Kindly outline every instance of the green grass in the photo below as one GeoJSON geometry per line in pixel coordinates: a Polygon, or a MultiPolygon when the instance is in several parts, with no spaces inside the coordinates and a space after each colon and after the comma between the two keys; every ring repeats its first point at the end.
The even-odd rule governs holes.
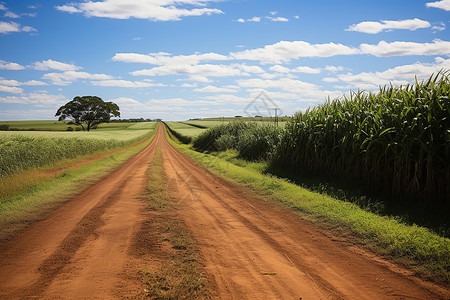
{"type": "Polygon", "coordinates": [[[67,169],[57,176],[26,189],[22,190],[20,193],[10,197],[0,199],[0,240],[7,239],[33,222],[44,219],[47,214],[77,194],[83,189],[101,179],[132,156],[141,150],[150,143],[151,138],[147,142],[124,148],[117,149],[110,154],[103,158],[73,169],[67,169]]]}
{"type": "Polygon", "coordinates": [[[278,202],[297,211],[305,218],[322,225],[340,231],[347,232],[363,245],[379,254],[384,255],[414,270],[420,275],[440,282],[449,283],[450,275],[450,240],[440,236],[427,229],[414,225],[408,225],[403,223],[395,217],[380,216],[362,209],[355,204],[341,201],[328,196],[309,191],[286,180],[269,175],[263,174],[268,163],[250,163],[236,158],[236,152],[230,151],[220,153],[216,156],[194,151],[190,146],[171,141],[174,146],[220,176],[253,189],[265,200],[278,202]]]}
{"type": "Polygon", "coordinates": [[[162,154],[158,146],[148,174],[149,180],[147,191],[143,197],[147,202],[150,210],[148,221],[144,225],[146,238],[151,240],[156,245],[147,250],[152,251],[152,259],[158,261],[160,266],[157,268],[150,266],[144,269],[141,273],[146,287],[145,291],[146,297],[153,299],[202,299],[209,298],[206,282],[207,282],[201,269],[194,240],[184,226],[181,221],[178,220],[176,212],[172,206],[167,194],[167,184],[168,180],[164,171],[162,154]],[[165,244],[166,249],[163,248],[165,244]]]}
{"type": "Polygon", "coordinates": [[[131,144],[135,143],[145,138],[156,127],[156,123],[147,123],[124,127],[100,131],[90,132],[28,132],[24,131],[19,134],[8,131],[0,132],[0,179],[6,175],[10,175],[20,170],[27,170],[32,168],[45,166],[54,162],[69,158],[74,158],[78,156],[91,154],[99,151],[116,149],[131,144]]]}
{"type": "MultiPolygon", "coordinates": [[[[78,131],[71,132],[61,131],[19,131],[21,132],[13,131],[0,131],[0,138],[5,136],[18,135],[30,137],[40,137],[63,138],[81,138],[86,139],[115,140],[126,140],[138,138],[148,133],[156,128],[157,122],[144,122],[140,123],[115,123],[101,124],[99,129],[88,132],[78,131]]],[[[47,121],[36,121],[39,122],[49,122],[47,121]]]]}
{"type": "Polygon", "coordinates": [[[199,128],[182,122],[165,122],[170,128],[183,136],[190,137],[190,138],[198,136],[200,134],[206,130],[206,129],[199,128]]]}
{"type": "Polygon", "coordinates": [[[10,130],[16,129],[19,130],[28,130],[32,129],[35,130],[58,131],[65,131],[69,125],[67,125],[67,123],[51,120],[37,120],[35,121],[0,121],[0,126],[3,125],[8,125],[10,130]]]}

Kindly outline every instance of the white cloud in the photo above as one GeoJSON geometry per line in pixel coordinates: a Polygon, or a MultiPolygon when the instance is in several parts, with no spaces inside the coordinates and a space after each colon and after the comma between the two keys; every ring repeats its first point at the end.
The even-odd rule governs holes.
{"type": "Polygon", "coordinates": [[[6,10],[8,9],[4,6],[6,5],[0,4],[0,10],[6,10]]]}
{"type": "Polygon", "coordinates": [[[426,7],[430,7],[442,9],[448,11],[450,11],[450,0],[443,0],[439,1],[426,3],[426,7]]]}
{"type": "Polygon", "coordinates": [[[185,83],[180,86],[186,88],[191,88],[198,87],[198,86],[197,84],[185,83]]]}
{"type": "Polygon", "coordinates": [[[261,18],[260,17],[256,17],[256,16],[252,18],[247,20],[247,21],[252,22],[260,22],[261,18]]]}
{"type": "Polygon", "coordinates": [[[275,11],[271,11],[270,13],[271,15],[275,15],[279,12],[275,11]]]}
{"type": "Polygon", "coordinates": [[[338,82],[339,80],[339,79],[332,77],[326,77],[322,79],[324,82],[328,82],[329,83],[334,82],[338,82]]]}
{"type": "Polygon", "coordinates": [[[321,70],[320,68],[313,68],[305,66],[300,66],[290,70],[293,72],[301,73],[314,74],[318,74],[322,71],[321,70]]]}
{"type": "Polygon", "coordinates": [[[73,64],[69,64],[57,61],[50,59],[41,62],[37,62],[33,63],[30,67],[36,70],[49,70],[51,69],[61,71],[73,71],[81,69],[81,67],[76,66],[73,64]]]}
{"type": "Polygon", "coordinates": [[[395,21],[383,20],[379,22],[375,22],[367,21],[356,24],[351,25],[346,31],[354,31],[366,33],[373,34],[379,33],[383,31],[390,31],[394,29],[400,29],[411,30],[413,31],[422,28],[428,28],[432,25],[427,21],[416,18],[413,19],[395,21]]]}
{"type": "Polygon", "coordinates": [[[345,55],[358,54],[360,50],[340,44],[333,43],[319,44],[313,44],[303,41],[281,41],[271,45],[267,45],[263,48],[252,49],[239,52],[229,53],[234,58],[240,60],[257,60],[262,62],[260,63],[277,63],[288,62],[293,59],[297,59],[301,57],[329,57],[337,55],[345,55]]]}
{"type": "Polygon", "coordinates": [[[8,11],[7,11],[4,16],[4,17],[13,18],[20,18],[20,16],[12,12],[8,11]]]}
{"type": "Polygon", "coordinates": [[[230,58],[224,55],[219,54],[215,53],[210,53],[187,55],[172,56],[168,53],[160,52],[158,53],[143,54],[133,53],[116,53],[112,59],[113,61],[117,61],[129,63],[146,63],[156,65],[181,64],[191,64],[189,65],[197,64],[203,61],[218,61],[229,60],[230,58]]]}
{"type": "Polygon", "coordinates": [[[13,22],[6,22],[0,21],[0,33],[6,33],[15,32],[19,32],[20,30],[20,24],[13,22]]]}
{"type": "Polygon", "coordinates": [[[60,6],[55,6],[58,10],[70,13],[82,13],[87,17],[101,17],[119,19],[127,19],[131,18],[146,19],[153,21],[179,21],[182,17],[193,16],[198,16],[216,14],[222,14],[222,10],[204,7],[211,2],[215,2],[215,0],[169,0],[165,1],[157,0],[145,0],[129,2],[125,2],[122,0],[104,0],[95,2],[91,1],[80,3],[71,3],[60,6]],[[201,7],[203,8],[186,8],[187,6],[201,7]]]}
{"type": "Polygon", "coordinates": [[[19,64],[11,62],[7,62],[2,60],[0,60],[0,69],[7,70],[21,70],[25,69],[25,67],[19,64]]]}
{"type": "Polygon", "coordinates": [[[0,85],[7,86],[24,86],[22,85],[30,86],[34,86],[47,85],[47,83],[40,81],[32,80],[25,82],[20,82],[16,80],[8,80],[0,78],[0,85]]]}
{"type": "MultiPolygon", "coordinates": [[[[19,110],[0,110],[0,119],[5,120],[43,120],[50,119],[54,118],[55,112],[55,110],[51,109],[23,109],[19,110]]],[[[0,103],[2,102],[2,98],[0,98],[0,103]]]]}
{"type": "Polygon", "coordinates": [[[240,18],[235,21],[242,23],[247,22],[260,22],[261,20],[261,18],[259,17],[255,17],[257,16],[247,19],[240,18]]]}
{"type": "Polygon", "coordinates": [[[272,21],[277,22],[287,22],[290,21],[286,18],[282,17],[271,17],[267,16],[266,18],[272,21]]]}
{"type": "Polygon", "coordinates": [[[441,31],[446,29],[446,27],[445,23],[441,22],[437,23],[439,24],[433,26],[432,29],[433,30],[437,31],[441,31]]]}
{"type": "Polygon", "coordinates": [[[44,74],[42,78],[48,80],[49,80],[55,85],[67,85],[74,81],[78,80],[78,79],[101,80],[108,80],[113,79],[113,77],[109,75],[103,74],[93,74],[85,72],[71,71],[64,71],[66,72],[58,73],[50,73],[44,74]]]}
{"type": "Polygon", "coordinates": [[[412,55],[450,55],[450,42],[436,39],[431,43],[402,42],[395,42],[389,43],[384,41],[380,41],[377,45],[365,44],[360,44],[361,54],[370,54],[379,57],[401,56],[412,55]]]}
{"type": "Polygon", "coordinates": [[[21,30],[24,32],[35,32],[38,31],[34,28],[30,26],[23,26],[21,30]]]}
{"type": "Polygon", "coordinates": [[[302,81],[289,78],[281,78],[274,80],[267,79],[267,80],[256,78],[251,78],[253,79],[237,80],[238,84],[242,87],[252,88],[267,89],[279,89],[291,93],[297,94],[299,99],[306,98],[323,99],[329,96],[334,98],[343,94],[339,91],[331,91],[323,90],[318,86],[314,84],[302,81]]]}
{"type": "Polygon", "coordinates": [[[236,86],[218,87],[210,85],[207,86],[202,88],[199,88],[193,90],[196,92],[217,93],[234,93],[238,91],[240,87],[236,86]]]}
{"type": "Polygon", "coordinates": [[[115,87],[139,88],[144,87],[157,87],[166,86],[160,83],[155,83],[149,80],[139,81],[116,80],[101,80],[99,81],[92,81],[91,84],[96,86],[115,87]]]}
{"type": "Polygon", "coordinates": [[[332,72],[337,72],[345,70],[346,69],[342,66],[331,66],[327,65],[325,68],[325,70],[332,72]]]}
{"type": "MultiPolygon", "coordinates": [[[[44,91],[36,92],[30,93],[26,95],[20,96],[16,96],[0,97],[0,103],[23,104],[29,104],[37,106],[45,106],[62,105],[68,101],[63,95],[51,95],[44,91]]],[[[53,110],[53,115],[55,112],[53,110]]]]}
{"type": "Polygon", "coordinates": [[[223,77],[243,75],[248,75],[248,73],[242,72],[241,69],[235,66],[206,64],[192,65],[181,64],[179,65],[175,64],[173,65],[167,65],[131,72],[132,75],[137,76],[150,76],[173,75],[187,75],[192,76],[215,77],[223,77]]]}
{"type": "Polygon", "coordinates": [[[7,34],[13,32],[29,32],[38,31],[32,27],[28,26],[26,26],[20,27],[22,26],[18,23],[14,22],[8,22],[0,21],[0,33],[4,33],[7,34]]]}
{"type": "Polygon", "coordinates": [[[1,82],[0,85],[0,92],[13,93],[19,93],[19,94],[23,92],[23,89],[17,87],[6,85],[1,85],[1,82]]]}
{"type": "Polygon", "coordinates": [[[275,72],[284,73],[289,73],[291,70],[289,68],[281,66],[282,65],[275,65],[271,67],[268,69],[275,72]]]}
{"type": "Polygon", "coordinates": [[[357,74],[353,74],[351,73],[338,75],[337,78],[342,82],[347,84],[344,88],[357,88],[375,91],[377,90],[379,86],[385,85],[391,83],[397,85],[404,85],[413,82],[416,75],[419,81],[428,78],[431,74],[436,73],[443,69],[450,69],[450,59],[446,59],[438,57],[433,63],[423,63],[419,62],[412,64],[399,66],[380,72],[364,72],[357,74]]]}

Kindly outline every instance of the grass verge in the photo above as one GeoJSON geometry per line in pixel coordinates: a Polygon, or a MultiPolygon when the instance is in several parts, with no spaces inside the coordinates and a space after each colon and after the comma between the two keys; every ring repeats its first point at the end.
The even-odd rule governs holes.
{"type": "Polygon", "coordinates": [[[177,215],[168,198],[167,191],[167,178],[164,172],[163,161],[160,148],[157,148],[153,161],[148,173],[149,183],[147,187],[147,191],[143,198],[148,201],[149,217],[147,222],[151,222],[142,227],[147,229],[142,233],[153,240],[152,244],[147,251],[151,252],[153,260],[156,258],[159,263],[157,268],[150,266],[140,272],[146,285],[145,293],[148,298],[155,299],[201,299],[210,298],[206,285],[206,280],[199,265],[199,261],[196,247],[193,239],[190,234],[184,227],[183,223],[177,219],[177,215]]]}
{"type": "Polygon", "coordinates": [[[266,165],[262,163],[251,163],[236,159],[236,153],[224,152],[214,155],[202,153],[195,151],[188,145],[179,143],[170,133],[166,131],[170,141],[176,148],[219,176],[239,184],[252,188],[264,199],[268,201],[274,201],[299,211],[304,218],[343,233],[349,233],[353,239],[376,253],[388,257],[394,261],[408,267],[421,276],[448,285],[450,277],[450,239],[440,236],[425,228],[414,225],[403,224],[397,217],[380,216],[362,209],[355,204],[341,201],[325,195],[312,192],[283,179],[271,175],[263,174],[266,165]]]}
{"type": "MultiPolygon", "coordinates": [[[[20,192],[12,196],[0,199],[0,241],[7,240],[34,222],[44,219],[50,211],[55,209],[70,199],[88,186],[93,184],[105,176],[132,156],[144,148],[153,140],[154,132],[151,137],[142,142],[109,152],[103,152],[109,154],[104,157],[87,164],[82,164],[77,168],[68,168],[69,164],[74,163],[74,160],[68,160],[57,165],[57,168],[64,168],[64,170],[56,173],[56,177],[38,177],[38,180],[32,176],[31,181],[21,187],[20,192]]],[[[26,178],[25,174],[22,178],[26,178]]]]}

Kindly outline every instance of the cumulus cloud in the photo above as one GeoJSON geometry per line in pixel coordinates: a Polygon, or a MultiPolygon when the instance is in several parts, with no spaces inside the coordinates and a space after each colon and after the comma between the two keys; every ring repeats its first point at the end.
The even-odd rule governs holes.
{"type": "Polygon", "coordinates": [[[360,44],[360,49],[362,54],[368,54],[373,55],[379,57],[402,56],[411,55],[450,55],[450,42],[436,39],[431,43],[402,42],[395,42],[389,43],[385,41],[380,41],[377,45],[365,44],[360,44]]]}
{"type": "Polygon", "coordinates": [[[16,87],[7,85],[2,85],[0,82],[0,92],[12,93],[16,93],[19,94],[23,92],[23,89],[21,88],[16,87]]]}
{"type": "Polygon", "coordinates": [[[29,66],[32,68],[36,70],[48,70],[53,69],[51,70],[66,71],[75,71],[81,69],[81,67],[76,66],[73,64],[69,64],[57,61],[50,59],[40,62],[36,62],[29,66]]]}
{"type": "Polygon", "coordinates": [[[240,87],[236,86],[232,86],[218,87],[210,85],[209,85],[202,88],[198,88],[193,90],[196,92],[215,93],[234,93],[238,91],[240,87]]]}
{"type": "Polygon", "coordinates": [[[301,57],[329,57],[337,55],[345,55],[358,54],[359,50],[355,48],[349,47],[342,44],[331,43],[321,44],[313,44],[303,41],[281,41],[271,45],[267,45],[263,48],[252,49],[239,52],[230,53],[231,57],[240,60],[257,60],[263,63],[285,63],[291,60],[300,58],[301,57]]]}
{"type": "Polygon", "coordinates": [[[323,99],[327,97],[327,96],[334,97],[340,96],[342,93],[339,91],[331,91],[323,90],[318,86],[314,84],[302,81],[289,78],[280,78],[275,80],[271,79],[252,78],[252,79],[237,80],[239,86],[244,87],[250,88],[269,89],[277,89],[282,90],[286,92],[293,93],[297,94],[299,99],[304,98],[308,98],[323,99]]]}
{"type": "Polygon", "coordinates": [[[7,11],[4,16],[4,17],[13,18],[20,18],[20,16],[10,11],[7,11]]]}
{"type": "Polygon", "coordinates": [[[5,70],[24,70],[25,68],[25,67],[19,64],[11,62],[7,62],[7,61],[0,60],[0,69],[5,70]]]}
{"type": "Polygon", "coordinates": [[[356,74],[349,73],[338,75],[337,78],[341,82],[346,84],[343,88],[359,88],[374,91],[376,91],[380,85],[385,85],[391,83],[397,85],[404,85],[414,81],[416,75],[419,81],[428,78],[431,74],[436,73],[443,69],[450,69],[450,59],[446,59],[439,57],[432,63],[425,63],[417,62],[413,64],[403,65],[392,68],[379,72],[364,72],[356,74]]]}
{"type": "Polygon", "coordinates": [[[439,1],[426,3],[426,7],[430,7],[442,9],[448,11],[450,11],[450,0],[443,0],[439,1]]]}
{"type": "Polygon", "coordinates": [[[115,87],[137,88],[148,87],[157,87],[166,86],[163,84],[159,83],[155,83],[149,80],[139,81],[116,80],[100,80],[98,81],[92,81],[91,84],[96,86],[115,87]]]}
{"type": "Polygon", "coordinates": [[[260,22],[261,20],[261,18],[259,17],[255,17],[257,16],[247,19],[240,18],[235,21],[242,23],[247,22],[260,22]]]}
{"type": "Polygon", "coordinates": [[[9,80],[0,78],[0,85],[7,86],[24,86],[22,85],[29,86],[34,86],[47,85],[47,83],[40,81],[32,80],[24,82],[20,82],[16,80],[9,80]]]}
{"type": "MultiPolygon", "coordinates": [[[[254,16],[254,17],[248,19],[240,18],[235,21],[242,23],[247,22],[259,22],[261,21],[261,17],[254,16]]],[[[264,18],[271,21],[276,22],[285,22],[290,21],[286,18],[280,17],[276,17],[266,16],[264,18]]],[[[271,12],[272,15],[274,15],[274,12],[271,12]]],[[[275,13],[276,15],[276,12],[275,13]]]]}
{"type": "Polygon", "coordinates": [[[305,66],[301,66],[291,69],[288,68],[280,65],[275,65],[271,67],[270,66],[269,70],[280,73],[286,73],[284,74],[293,73],[298,73],[317,74],[321,72],[322,71],[318,68],[313,68],[305,66]]]}
{"type": "Polygon", "coordinates": [[[166,1],[154,0],[144,0],[131,2],[120,0],[104,0],[102,1],[91,1],[79,3],[70,3],[56,7],[58,10],[70,13],[82,13],[87,17],[100,17],[118,19],[127,19],[131,18],[146,19],[153,21],[177,21],[184,17],[193,16],[198,16],[216,14],[222,14],[222,10],[205,7],[216,0],[170,0],[166,1]],[[189,6],[202,8],[187,8],[189,6]]]}
{"type": "Polygon", "coordinates": [[[189,65],[197,64],[204,61],[221,61],[231,59],[227,56],[211,52],[209,53],[186,55],[172,56],[168,53],[162,52],[157,53],[144,54],[132,53],[116,53],[112,59],[113,61],[117,61],[129,63],[144,63],[156,65],[181,64],[191,64],[189,65]]]}
{"type": "Polygon", "coordinates": [[[266,18],[272,21],[277,22],[287,22],[290,21],[286,18],[282,17],[271,17],[267,16],[266,18]]]}
{"type": "MultiPolygon", "coordinates": [[[[34,92],[24,95],[20,96],[16,96],[0,97],[0,103],[21,104],[25,104],[29,105],[30,104],[38,107],[47,106],[61,105],[69,101],[62,95],[54,95],[48,94],[45,90],[40,92],[34,92]]],[[[54,110],[52,116],[54,116],[54,110]]]]}
{"type": "MultiPolygon", "coordinates": [[[[181,65],[176,64],[172,65],[167,65],[131,72],[132,75],[137,76],[150,76],[173,75],[189,75],[195,79],[194,75],[195,76],[201,76],[198,78],[217,77],[223,77],[243,75],[248,75],[248,73],[244,72],[239,68],[235,66],[226,65],[204,64],[193,65],[179,64],[181,65]]],[[[202,79],[197,81],[203,81],[202,79]]]]}
{"type": "Polygon", "coordinates": [[[38,31],[34,28],[29,26],[22,26],[18,23],[14,22],[8,22],[0,21],[0,33],[8,34],[12,32],[31,32],[38,31]]]}
{"type": "Polygon", "coordinates": [[[66,72],[58,73],[50,73],[44,74],[42,78],[48,80],[49,80],[55,85],[67,85],[79,79],[98,80],[107,80],[114,79],[112,76],[104,74],[93,74],[85,72],[71,71],[64,71],[66,72]]]}
{"type": "Polygon", "coordinates": [[[367,21],[356,24],[351,25],[346,31],[354,31],[366,33],[373,34],[379,33],[385,31],[390,31],[394,29],[398,29],[411,30],[413,31],[422,28],[428,28],[432,25],[427,21],[416,18],[413,19],[395,21],[383,20],[379,22],[375,22],[367,21]]]}

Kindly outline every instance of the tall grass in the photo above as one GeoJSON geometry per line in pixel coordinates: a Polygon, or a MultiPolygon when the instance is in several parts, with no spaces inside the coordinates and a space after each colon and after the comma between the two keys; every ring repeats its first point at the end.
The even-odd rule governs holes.
{"type": "Polygon", "coordinates": [[[202,150],[217,151],[221,151],[229,149],[236,149],[239,153],[239,157],[249,160],[256,160],[267,159],[271,156],[280,140],[281,136],[281,129],[272,125],[264,124],[259,124],[251,122],[233,122],[213,127],[204,132],[194,139],[193,147],[202,150]]]}
{"type": "Polygon", "coordinates": [[[19,170],[26,170],[31,168],[44,166],[53,162],[68,158],[74,158],[81,155],[91,154],[97,151],[105,150],[109,150],[125,146],[142,140],[143,136],[125,140],[110,140],[74,138],[60,138],[38,137],[15,135],[0,136],[0,180],[5,176],[13,173],[19,170]]]}
{"type": "Polygon", "coordinates": [[[361,181],[374,190],[386,192],[393,196],[430,203],[430,204],[448,207],[450,200],[450,80],[448,71],[436,74],[422,82],[399,87],[389,85],[381,88],[377,94],[358,91],[334,100],[329,100],[324,104],[296,114],[292,121],[288,123],[273,162],[277,165],[295,170],[300,168],[319,173],[329,173],[338,176],[346,176],[351,179],[361,181]]]}

